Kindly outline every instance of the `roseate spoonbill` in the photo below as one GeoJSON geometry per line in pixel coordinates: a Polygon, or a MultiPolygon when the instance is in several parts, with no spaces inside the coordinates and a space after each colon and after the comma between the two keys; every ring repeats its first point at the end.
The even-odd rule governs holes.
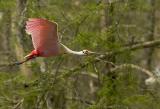
{"type": "Polygon", "coordinates": [[[95,52],[92,52],[88,50],[76,51],[74,51],[70,49],[59,41],[58,38],[58,26],[56,22],[52,22],[45,19],[39,18],[29,18],[27,22],[26,20],[26,31],[30,36],[31,34],[32,39],[32,43],[33,43],[34,50],[26,56],[25,55],[25,60],[21,62],[20,62],[16,64],[21,64],[27,61],[37,57],[45,57],[56,56],[62,54],[69,54],[82,55],[86,55],[95,54],[95,52]]]}

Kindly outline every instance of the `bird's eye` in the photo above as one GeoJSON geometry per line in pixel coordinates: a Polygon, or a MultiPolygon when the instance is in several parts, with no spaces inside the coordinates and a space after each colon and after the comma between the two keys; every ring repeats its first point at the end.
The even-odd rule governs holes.
{"type": "Polygon", "coordinates": [[[83,50],[83,53],[86,55],[88,55],[88,51],[87,50],[83,50]]]}

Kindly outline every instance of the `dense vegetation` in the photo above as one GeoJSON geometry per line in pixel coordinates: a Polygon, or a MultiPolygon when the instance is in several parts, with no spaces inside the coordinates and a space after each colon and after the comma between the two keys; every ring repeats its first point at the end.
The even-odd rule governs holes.
{"type": "Polygon", "coordinates": [[[160,39],[159,31],[160,29],[160,1],[158,0],[0,0],[0,53],[0,109],[81,109],[160,109],[160,98],[158,78],[160,71],[159,63],[160,57],[159,51],[160,39]],[[31,37],[25,33],[25,21],[29,18],[44,18],[58,23],[58,27],[59,37],[61,41],[70,48],[74,50],[78,50],[87,49],[101,54],[102,55],[84,56],[64,55],[47,58],[38,58],[19,66],[9,66],[9,64],[17,61],[23,60],[23,57],[33,49],[31,37]]]}

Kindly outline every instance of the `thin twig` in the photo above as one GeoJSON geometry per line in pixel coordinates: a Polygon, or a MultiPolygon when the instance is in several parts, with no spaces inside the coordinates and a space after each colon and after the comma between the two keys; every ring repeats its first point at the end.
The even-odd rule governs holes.
{"type": "Polygon", "coordinates": [[[155,77],[154,73],[153,73],[150,71],[146,69],[136,65],[132,64],[121,64],[123,65],[119,65],[115,67],[110,70],[111,73],[115,72],[115,71],[127,68],[130,68],[135,69],[142,72],[146,74],[150,77],[155,77]]]}
{"type": "Polygon", "coordinates": [[[19,109],[19,106],[23,103],[24,99],[22,99],[12,108],[15,109],[19,109]]]}
{"type": "Polygon", "coordinates": [[[93,105],[95,103],[87,100],[81,99],[83,98],[73,97],[66,97],[67,100],[77,101],[81,101],[79,102],[84,103],[89,105],[93,105]]]}

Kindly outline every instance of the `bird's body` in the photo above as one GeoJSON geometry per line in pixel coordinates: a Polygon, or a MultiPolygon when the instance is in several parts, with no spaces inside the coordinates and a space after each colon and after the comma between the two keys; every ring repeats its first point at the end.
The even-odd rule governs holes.
{"type": "Polygon", "coordinates": [[[29,34],[31,34],[33,45],[35,49],[39,54],[39,56],[46,57],[52,56],[60,54],[60,49],[58,39],[57,28],[57,24],[55,22],[51,22],[44,19],[40,19],[34,18],[33,19],[29,19],[26,23],[26,32],[29,34]]]}
{"type": "Polygon", "coordinates": [[[63,44],[59,42],[58,37],[58,26],[56,22],[52,22],[45,19],[37,18],[31,18],[27,21],[26,22],[26,32],[32,37],[32,41],[34,49],[31,53],[24,57],[27,59],[23,62],[25,62],[33,58],[38,57],[46,57],[55,56],[66,53],[69,54],[82,55],[86,55],[93,54],[95,53],[87,50],[78,51],[74,51],[70,49],[66,46],[63,44]]]}

